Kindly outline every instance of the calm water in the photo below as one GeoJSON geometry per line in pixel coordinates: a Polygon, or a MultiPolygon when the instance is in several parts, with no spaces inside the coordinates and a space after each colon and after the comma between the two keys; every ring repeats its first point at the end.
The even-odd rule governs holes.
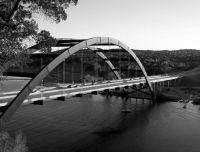
{"type": "Polygon", "coordinates": [[[27,137],[28,145],[30,152],[103,152],[169,152],[200,152],[200,112],[199,107],[188,104],[187,108],[183,110],[183,104],[171,102],[161,104],[153,105],[148,101],[137,100],[133,99],[126,101],[120,98],[114,97],[109,97],[98,95],[89,95],[82,98],[72,98],[65,101],[53,101],[45,102],[45,105],[41,106],[37,105],[27,105],[21,106],[8,125],[8,130],[13,133],[20,128],[27,137]]]}

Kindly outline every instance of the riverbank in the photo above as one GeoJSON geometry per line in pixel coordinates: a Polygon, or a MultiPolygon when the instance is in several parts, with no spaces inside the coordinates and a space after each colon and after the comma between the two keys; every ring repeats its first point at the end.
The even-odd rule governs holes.
{"type": "Polygon", "coordinates": [[[159,92],[157,94],[157,99],[160,101],[178,101],[188,103],[186,102],[192,101],[192,103],[196,105],[200,105],[200,67],[198,67],[194,69],[189,71],[186,71],[180,79],[179,78],[175,87],[165,88],[164,88],[159,92]]]}
{"type": "Polygon", "coordinates": [[[187,102],[191,101],[195,103],[196,104],[200,104],[199,100],[197,99],[200,99],[200,87],[195,87],[197,88],[191,87],[173,87],[169,88],[165,88],[161,90],[161,91],[157,93],[157,100],[160,101],[174,101],[187,102]]]}

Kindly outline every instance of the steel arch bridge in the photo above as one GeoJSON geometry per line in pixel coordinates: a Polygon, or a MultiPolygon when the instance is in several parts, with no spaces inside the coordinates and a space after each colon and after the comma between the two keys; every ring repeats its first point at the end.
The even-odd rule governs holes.
{"type": "MultiPolygon", "coordinates": [[[[131,49],[126,45],[120,41],[116,39],[108,37],[96,37],[88,39],[84,40],[64,39],[58,39],[56,44],[51,47],[67,47],[63,53],[62,53],[58,56],[52,61],[44,67],[42,69],[39,73],[28,82],[25,86],[17,95],[14,99],[5,106],[3,108],[2,113],[0,117],[0,125],[3,126],[11,117],[17,110],[30,93],[32,93],[34,88],[54,69],[61,63],[63,62],[72,55],[77,52],[85,48],[92,50],[98,55],[102,58],[113,71],[117,78],[117,79],[121,79],[120,75],[117,71],[113,70],[116,68],[114,66],[104,53],[96,51],[95,45],[96,46],[107,46],[112,45],[117,46],[128,52],[135,61],[141,70],[143,74],[152,96],[154,98],[154,94],[152,86],[149,80],[146,72],[145,69],[139,59],[131,49]]],[[[37,50],[37,45],[31,48],[33,51],[37,50]]]]}

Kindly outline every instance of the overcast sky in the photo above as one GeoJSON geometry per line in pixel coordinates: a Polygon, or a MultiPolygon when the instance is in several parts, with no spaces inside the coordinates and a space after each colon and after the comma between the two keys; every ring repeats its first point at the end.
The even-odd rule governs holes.
{"type": "Polygon", "coordinates": [[[41,22],[40,27],[49,30],[53,36],[60,38],[87,38],[99,36],[104,36],[113,37],[118,39],[134,49],[152,49],[156,50],[167,49],[182,49],[187,48],[200,49],[200,0],[79,0],[77,6],[71,7],[67,10],[68,18],[66,21],[56,24],[41,22]]]}

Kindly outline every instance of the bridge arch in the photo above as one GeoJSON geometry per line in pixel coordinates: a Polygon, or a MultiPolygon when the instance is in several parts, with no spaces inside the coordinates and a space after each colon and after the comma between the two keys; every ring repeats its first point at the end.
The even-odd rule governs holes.
{"type": "Polygon", "coordinates": [[[66,59],[71,55],[75,53],[84,48],[87,48],[94,45],[112,44],[120,47],[129,53],[134,59],[143,73],[152,95],[153,97],[153,89],[149,80],[146,72],[142,64],[138,58],[134,53],[128,46],[116,39],[108,37],[95,37],[83,41],[73,46],[62,53],[54,59],[54,60],[44,67],[43,68],[33,79],[29,81],[26,85],[20,92],[6,107],[6,108],[0,118],[0,125],[1,125],[5,124],[16,111],[32,91],[35,87],[37,85],[55,68],[66,59]]]}
{"type": "Polygon", "coordinates": [[[120,80],[121,78],[120,73],[119,75],[118,71],[115,71],[115,67],[114,66],[110,60],[106,60],[107,58],[107,56],[102,52],[97,52],[97,49],[94,47],[87,46],[89,47],[87,48],[93,51],[96,51],[96,53],[101,59],[105,60],[106,63],[110,68],[113,72],[117,78],[118,79],[120,80]]]}

